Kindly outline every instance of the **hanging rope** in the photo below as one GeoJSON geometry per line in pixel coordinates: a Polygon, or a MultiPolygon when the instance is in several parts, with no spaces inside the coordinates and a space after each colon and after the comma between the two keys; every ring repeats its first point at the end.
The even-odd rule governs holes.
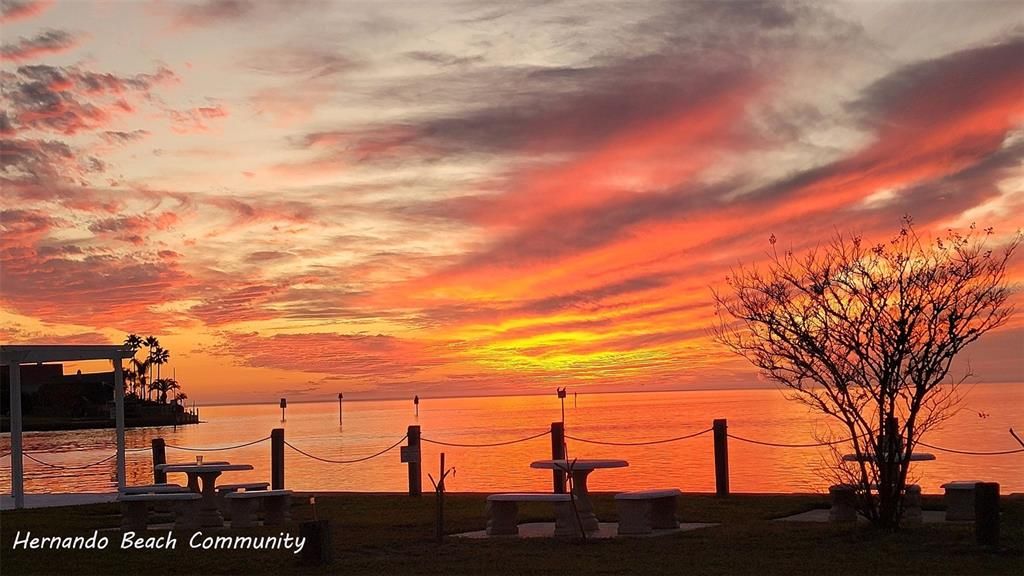
{"type": "Polygon", "coordinates": [[[678,437],[660,440],[633,442],[617,442],[590,440],[566,435],[564,438],[580,442],[592,444],[618,446],[639,446],[660,444],[673,442],[693,438],[711,432],[714,428],[709,428],[702,431],[678,437]]]}
{"type": "Polygon", "coordinates": [[[24,452],[23,455],[27,458],[42,465],[57,469],[62,469],[66,470],[73,469],[83,469],[98,465],[110,460],[116,457],[116,454],[111,455],[93,463],[80,466],[68,466],[52,464],[38,459],[31,455],[30,453],[24,452]]]}
{"type": "Polygon", "coordinates": [[[245,447],[269,440],[271,436],[268,436],[263,438],[234,446],[207,448],[198,448],[178,446],[170,444],[165,444],[166,447],[186,451],[220,451],[231,450],[245,447]]]}
{"type": "Polygon", "coordinates": [[[983,456],[1006,455],[1024,452],[1024,448],[999,451],[981,452],[960,450],[944,448],[927,444],[923,442],[916,442],[920,445],[932,449],[944,452],[965,455],[983,456]]]}
{"type": "Polygon", "coordinates": [[[285,441],[284,444],[299,453],[310,458],[326,463],[337,464],[351,464],[366,461],[384,454],[398,446],[407,439],[408,435],[404,436],[395,443],[387,448],[369,456],[350,460],[335,460],[319,457],[304,451],[285,441]]]}
{"type": "Polygon", "coordinates": [[[832,441],[809,444],[787,444],[759,441],[736,436],[732,434],[728,434],[728,437],[744,442],[771,447],[792,448],[807,448],[827,446],[845,443],[851,441],[853,437],[841,440],[832,441]]]}
{"type": "Polygon", "coordinates": [[[528,437],[515,440],[491,443],[477,444],[452,443],[433,440],[422,437],[420,441],[443,446],[471,448],[493,447],[509,445],[529,441],[550,434],[549,430],[544,431],[528,437]]]}

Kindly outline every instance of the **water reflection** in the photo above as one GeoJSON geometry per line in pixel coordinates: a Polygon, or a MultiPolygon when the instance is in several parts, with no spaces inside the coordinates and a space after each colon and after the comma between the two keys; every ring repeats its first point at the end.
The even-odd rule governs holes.
{"type": "MultiPolygon", "coordinates": [[[[422,399],[418,420],[409,401],[346,402],[344,429],[339,428],[336,402],[288,405],[288,421],[282,424],[277,404],[206,407],[202,413],[206,423],[197,426],[132,429],[127,432],[128,452],[127,478],[133,485],[153,482],[149,448],[151,438],[164,437],[170,462],[194,462],[195,453],[174,447],[226,447],[269,436],[271,428],[284,427],[288,441],[303,450],[327,459],[346,460],[373,454],[403,437],[409,424],[421,424],[423,438],[453,443],[487,443],[524,438],[546,429],[561,416],[557,397],[422,399]]],[[[727,418],[731,434],[778,443],[808,443],[827,436],[828,423],[774,390],[748,390],[637,394],[583,394],[566,402],[566,434],[576,438],[621,442],[665,439],[709,428],[714,418],[727,418]]],[[[593,490],[615,490],[675,486],[687,491],[714,491],[712,436],[707,434],[689,440],[650,446],[604,446],[568,440],[569,457],[628,459],[629,468],[596,471],[589,480],[593,490]]],[[[530,461],[550,457],[550,438],[544,436],[527,442],[490,448],[445,447],[424,443],[423,472],[435,470],[441,450],[459,473],[447,482],[450,491],[549,490],[551,472],[529,468],[530,461]]],[[[740,492],[820,492],[829,482],[821,475],[831,455],[826,449],[770,448],[731,440],[729,448],[732,491],[740,492]]],[[[1018,447],[1006,431],[1012,425],[1024,427],[1023,385],[979,385],[971,391],[967,404],[990,415],[981,420],[974,410],[964,410],[926,440],[931,444],[976,450],[998,450],[1018,447]]],[[[397,449],[367,462],[345,465],[321,463],[286,449],[286,485],[296,490],[404,491],[407,475],[397,449]]],[[[984,457],[939,453],[937,461],[916,463],[911,471],[926,492],[938,492],[940,484],[954,479],[981,478],[1000,482],[1005,493],[1024,490],[1023,455],[984,457]]],[[[72,466],[95,462],[113,453],[113,430],[25,433],[25,449],[51,465],[72,466]]],[[[110,491],[115,487],[114,460],[83,470],[55,470],[26,459],[27,492],[110,491]]],[[[253,464],[254,471],[224,473],[225,481],[269,481],[270,441],[233,450],[201,453],[208,459],[253,464]]],[[[10,491],[10,458],[0,460],[0,489],[10,491]]],[[[9,434],[0,438],[0,452],[10,451],[9,434]]],[[[170,479],[184,483],[184,476],[170,479]]]]}

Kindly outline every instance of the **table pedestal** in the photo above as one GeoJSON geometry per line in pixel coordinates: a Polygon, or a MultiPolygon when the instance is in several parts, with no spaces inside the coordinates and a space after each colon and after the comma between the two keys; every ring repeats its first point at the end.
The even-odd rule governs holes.
{"type": "Polygon", "coordinates": [[[200,502],[198,522],[201,527],[222,527],[224,524],[224,519],[217,505],[216,491],[215,486],[216,478],[222,475],[220,471],[213,470],[196,473],[195,475],[190,474],[189,485],[192,486],[195,481],[196,476],[202,480],[202,488],[201,492],[202,498],[200,502]]]}
{"type": "Polygon", "coordinates": [[[583,527],[584,532],[589,533],[599,532],[599,527],[598,520],[594,512],[592,503],[589,497],[587,485],[587,479],[592,469],[584,470],[572,470],[572,490],[576,500],[576,509],[583,527]]]}

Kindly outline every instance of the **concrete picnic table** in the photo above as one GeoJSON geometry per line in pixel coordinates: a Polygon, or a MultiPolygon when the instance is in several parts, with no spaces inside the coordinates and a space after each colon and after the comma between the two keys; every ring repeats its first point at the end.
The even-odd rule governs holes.
{"type": "Polygon", "coordinates": [[[558,470],[571,473],[573,494],[576,500],[576,507],[585,532],[595,532],[599,530],[598,521],[594,513],[587,486],[587,478],[593,470],[603,468],[621,468],[630,466],[628,461],[615,459],[577,459],[573,460],[557,459],[555,460],[542,460],[531,462],[530,467],[536,469],[558,470]]]}
{"type": "Polygon", "coordinates": [[[188,486],[190,490],[201,493],[202,497],[200,504],[199,521],[200,526],[223,526],[224,521],[217,505],[215,483],[217,478],[224,472],[253,470],[253,466],[248,464],[231,464],[227,462],[213,462],[200,464],[159,464],[155,468],[166,473],[185,473],[188,477],[188,486]],[[202,480],[201,491],[199,485],[199,479],[202,480]]]}

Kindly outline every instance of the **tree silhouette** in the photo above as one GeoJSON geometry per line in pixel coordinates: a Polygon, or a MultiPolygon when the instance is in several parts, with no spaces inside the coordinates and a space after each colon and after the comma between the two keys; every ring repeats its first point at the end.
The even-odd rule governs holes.
{"type": "Polygon", "coordinates": [[[985,246],[991,240],[992,229],[979,233],[973,225],[966,235],[951,231],[944,237],[928,243],[920,239],[908,217],[902,228],[890,242],[867,247],[859,237],[837,236],[829,245],[799,257],[788,251],[781,255],[776,251],[774,235],[767,270],[740,268],[728,277],[729,295],[714,293],[720,321],[715,331],[716,340],[751,361],[764,377],[789,389],[792,397],[839,421],[851,438],[857,459],[852,463],[837,462],[837,467],[856,486],[861,513],[878,526],[897,527],[902,513],[902,502],[911,456],[922,435],[953,414],[960,397],[956,389],[968,375],[946,381],[954,357],[981,335],[1005,323],[1012,312],[1005,276],[1007,262],[1021,241],[1020,233],[997,253],[985,246]]]}
{"type": "Polygon", "coordinates": [[[172,378],[157,378],[151,385],[151,389],[158,393],[157,401],[166,405],[169,392],[173,391],[180,388],[178,382],[172,378]]]}
{"type": "MultiPolygon", "coordinates": [[[[143,344],[143,339],[136,334],[132,333],[127,336],[124,342],[124,346],[132,353],[132,360],[131,365],[136,365],[135,356],[143,344]]],[[[124,374],[125,385],[130,389],[132,395],[138,397],[137,387],[138,385],[139,372],[129,367],[124,374]]]]}
{"type": "MultiPolygon", "coordinates": [[[[152,335],[145,337],[144,344],[149,350],[147,360],[147,366],[149,370],[149,379],[151,383],[154,380],[153,375],[153,370],[154,364],[153,359],[155,350],[160,346],[158,338],[152,335]]],[[[147,399],[149,399],[149,393],[152,389],[151,386],[147,392],[147,399]]]]}
{"type": "Polygon", "coordinates": [[[176,392],[175,401],[179,401],[188,397],[180,391],[180,385],[175,378],[162,378],[160,372],[161,367],[169,361],[170,351],[161,346],[157,337],[150,335],[144,339],[133,333],[127,336],[124,342],[124,346],[131,351],[130,366],[125,370],[124,376],[127,387],[130,382],[131,394],[140,399],[155,397],[158,403],[167,403],[171,392],[176,392]],[[146,357],[141,360],[136,357],[136,353],[144,346],[149,349],[146,357]],[[154,367],[157,374],[153,378],[154,367]]]}
{"type": "Polygon", "coordinates": [[[161,366],[169,361],[170,352],[162,347],[157,345],[152,352],[152,362],[156,365],[157,379],[160,379],[160,372],[161,366]]]}

